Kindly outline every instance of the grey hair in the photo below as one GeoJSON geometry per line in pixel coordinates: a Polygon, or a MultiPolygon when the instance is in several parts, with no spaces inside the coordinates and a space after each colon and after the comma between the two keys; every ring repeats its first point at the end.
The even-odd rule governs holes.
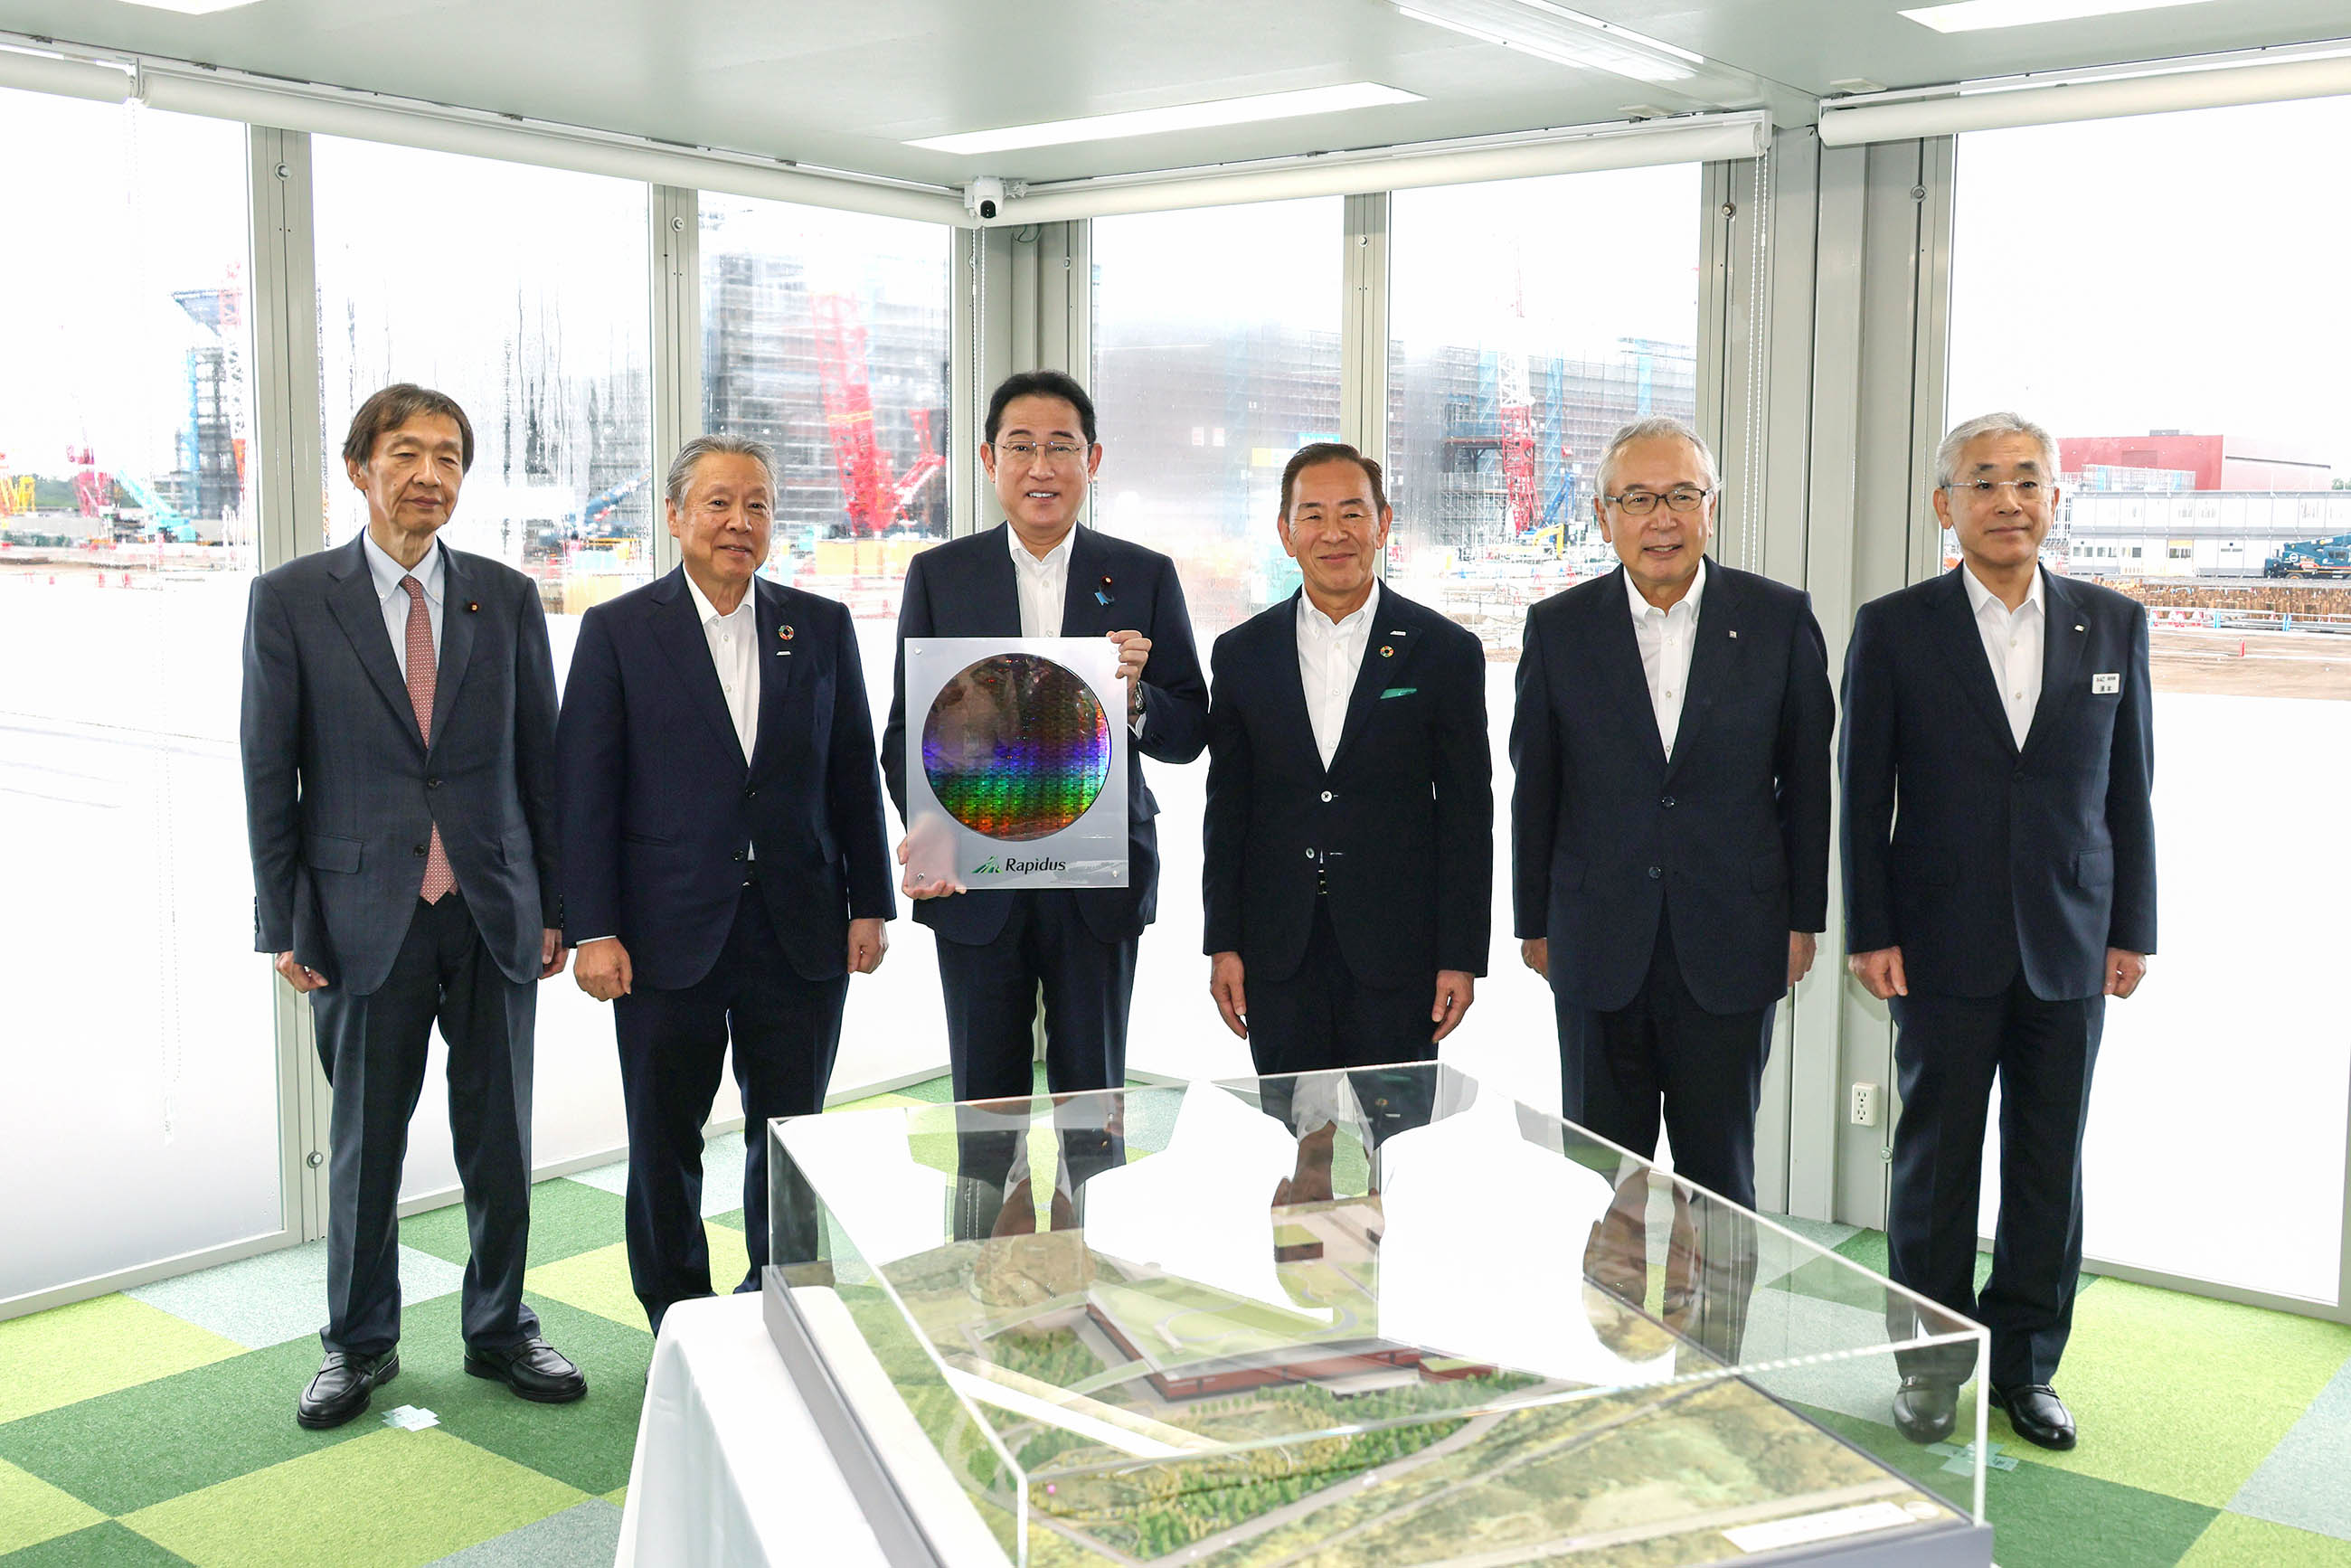
{"type": "Polygon", "coordinates": [[[1969,444],[1986,435],[2015,434],[2032,438],[2040,447],[2048,479],[2053,483],[2060,475],[2058,444],[2045,428],[2015,413],[2002,411],[1978,416],[1953,428],[1943,439],[1938,450],[1936,464],[1938,488],[1951,486],[1960,454],[1969,444]]]}
{"type": "Polygon", "coordinates": [[[703,434],[691,438],[681,445],[665,474],[664,493],[669,505],[682,508],[695,469],[704,458],[714,455],[736,455],[747,457],[760,465],[772,496],[776,486],[776,458],[772,446],[757,439],[717,434],[703,434]]]}
{"type": "Polygon", "coordinates": [[[1689,444],[1698,455],[1706,473],[1707,486],[1710,489],[1719,486],[1719,476],[1716,460],[1707,442],[1687,423],[1670,416],[1654,415],[1637,419],[1621,427],[1611,439],[1599,462],[1597,477],[1599,491],[1604,497],[1613,491],[1612,472],[1615,460],[1624,448],[1637,441],[1664,438],[1677,438],[1689,444]]]}

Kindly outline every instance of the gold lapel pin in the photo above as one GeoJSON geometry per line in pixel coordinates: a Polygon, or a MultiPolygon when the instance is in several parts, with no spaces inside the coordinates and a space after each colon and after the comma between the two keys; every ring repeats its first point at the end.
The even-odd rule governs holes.
{"type": "Polygon", "coordinates": [[[468,601],[466,607],[469,612],[478,612],[480,607],[478,601],[468,601]]]}

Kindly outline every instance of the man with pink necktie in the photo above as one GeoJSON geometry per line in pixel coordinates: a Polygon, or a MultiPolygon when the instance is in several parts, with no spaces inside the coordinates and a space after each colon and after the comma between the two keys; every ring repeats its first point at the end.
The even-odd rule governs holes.
{"type": "Polygon", "coordinates": [[[564,968],[554,797],[555,685],[544,615],[531,579],[439,541],[474,455],[474,433],[462,409],[445,394],[402,383],[373,393],[356,413],[342,453],[349,480],[366,497],[370,521],[358,539],[266,572],[252,587],[245,645],[241,740],[256,895],[256,946],[312,1008],[320,1060],[332,1087],[325,1362],[297,1404],[297,1422],[312,1429],[340,1426],[369,1407],[373,1389],[396,1376],[401,1323],[396,1207],[406,1140],[436,1021],[448,1046],[449,1115],[472,1248],[461,1294],[465,1370],[543,1404],[578,1400],[587,1389],[580,1370],[539,1336],[538,1316],[521,1299],[529,1213],[532,1048],[537,982],[564,968]]]}

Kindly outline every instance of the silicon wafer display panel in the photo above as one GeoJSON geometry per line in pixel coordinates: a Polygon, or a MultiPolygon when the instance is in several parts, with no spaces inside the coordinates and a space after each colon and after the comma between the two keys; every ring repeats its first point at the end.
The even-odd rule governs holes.
{"type": "Polygon", "coordinates": [[[1086,682],[1068,668],[1035,653],[1007,653],[986,658],[965,668],[941,688],[925,718],[922,737],[925,774],[938,802],[958,823],[990,839],[1013,842],[1031,841],[1065,830],[1081,819],[1101,793],[1113,756],[1110,717],[1086,682]]]}

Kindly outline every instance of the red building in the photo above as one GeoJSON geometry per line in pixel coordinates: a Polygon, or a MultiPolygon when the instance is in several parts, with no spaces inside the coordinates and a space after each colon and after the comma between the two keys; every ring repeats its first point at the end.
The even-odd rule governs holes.
{"type": "Polygon", "coordinates": [[[2325,459],[2284,443],[2262,439],[2160,431],[2132,436],[2061,436],[2058,441],[2060,467],[2070,475],[2095,464],[2126,468],[2189,470],[2195,474],[2194,488],[2203,490],[2264,491],[2324,491],[2330,487],[2333,470],[2325,459]]]}

